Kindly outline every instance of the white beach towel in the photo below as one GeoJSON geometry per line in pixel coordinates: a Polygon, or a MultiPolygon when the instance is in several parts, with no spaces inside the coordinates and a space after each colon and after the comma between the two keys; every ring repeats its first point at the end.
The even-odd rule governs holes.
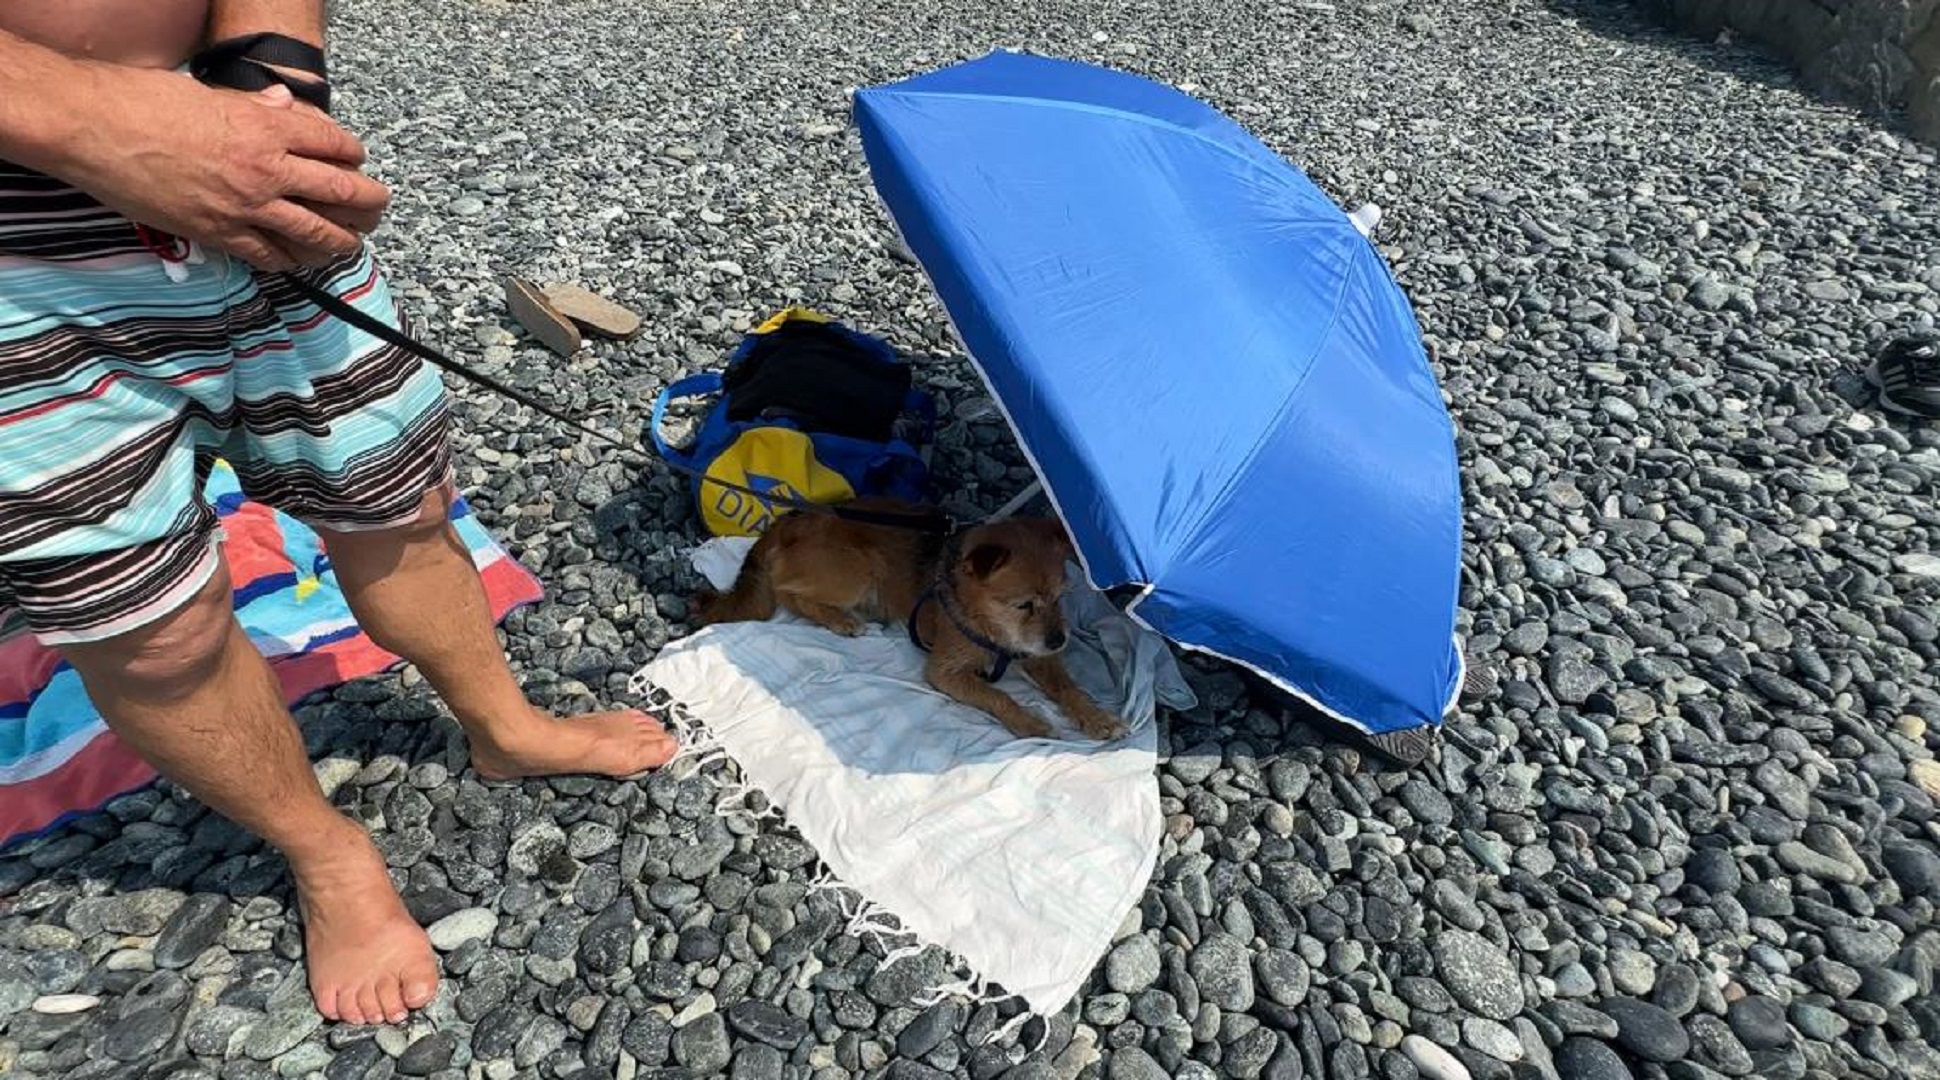
{"type": "MultiPolygon", "coordinates": [[[[923,657],[899,627],[872,627],[862,636],[848,639],[784,613],[771,622],[717,625],[669,645],[640,674],[640,681],[665,691],[700,726],[699,745],[718,745],[815,848],[836,878],[896,920],[918,945],[890,954],[897,959],[925,945],[943,948],[977,977],[1023,999],[1033,1014],[1049,1016],[1066,1006],[1095,967],[1150,877],[1162,828],[1156,781],[1156,704],[1184,710],[1196,703],[1164,639],[1125,617],[1075,573],[1066,606],[1073,637],[1063,657],[1075,680],[1133,727],[1129,737],[1108,745],[1087,740],[1015,669],[998,685],[1056,725],[1050,739],[1016,739],[991,717],[932,690],[922,678],[923,657]]],[[[750,541],[714,540],[695,553],[695,566],[720,588],[731,582],[750,541]]]]}

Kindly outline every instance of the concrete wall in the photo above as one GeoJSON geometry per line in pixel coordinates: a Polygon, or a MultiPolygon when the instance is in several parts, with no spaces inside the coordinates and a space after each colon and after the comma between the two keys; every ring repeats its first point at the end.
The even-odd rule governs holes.
{"type": "Polygon", "coordinates": [[[1873,111],[1904,110],[1915,135],[1930,143],[1940,144],[1940,0],[1649,0],[1679,25],[1709,37],[1726,28],[1759,42],[1795,64],[1810,85],[1838,99],[1873,111]]]}

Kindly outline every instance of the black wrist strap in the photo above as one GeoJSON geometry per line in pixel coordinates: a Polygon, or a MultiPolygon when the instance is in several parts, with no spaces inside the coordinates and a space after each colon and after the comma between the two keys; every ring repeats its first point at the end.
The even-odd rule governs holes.
{"type": "Polygon", "coordinates": [[[253,93],[274,84],[284,85],[297,97],[328,113],[330,96],[326,58],[322,50],[305,42],[279,34],[265,32],[233,38],[215,43],[195,55],[190,62],[191,72],[199,81],[253,93]],[[270,65],[303,71],[317,76],[316,80],[295,79],[273,69],[270,65]]]}

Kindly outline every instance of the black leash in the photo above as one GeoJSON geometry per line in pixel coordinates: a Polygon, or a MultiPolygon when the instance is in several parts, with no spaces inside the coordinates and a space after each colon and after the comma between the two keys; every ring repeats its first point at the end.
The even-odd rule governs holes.
{"type": "MultiPolygon", "coordinates": [[[[253,92],[277,83],[285,86],[297,97],[329,113],[330,89],[326,54],[314,45],[277,33],[256,33],[213,43],[190,60],[191,74],[204,83],[253,92]],[[295,79],[277,70],[281,67],[314,75],[314,80],[295,79]]],[[[293,289],[331,315],[460,378],[512,400],[591,437],[624,450],[637,449],[622,440],[595,429],[490,376],[467,367],[394,328],[363,313],[350,304],[293,274],[283,275],[293,289]]],[[[856,522],[947,535],[955,530],[957,522],[937,509],[917,514],[890,513],[813,503],[798,497],[780,498],[662,459],[669,468],[700,481],[744,494],[771,508],[778,502],[798,511],[828,514],[856,522]]]]}
{"type": "Polygon", "coordinates": [[[928,654],[932,647],[922,639],[919,627],[921,612],[933,601],[952,626],[970,642],[986,651],[992,657],[992,667],[980,674],[986,683],[994,683],[1003,678],[1012,662],[1024,658],[1027,654],[1011,651],[973,628],[960,610],[953,583],[953,574],[959,560],[962,536],[960,532],[949,536],[936,556],[936,569],[932,583],[917,600],[906,621],[908,639],[921,651],[928,654]]]}
{"type": "MultiPolygon", "coordinates": [[[[491,376],[471,368],[362,311],[338,297],[292,273],[282,276],[296,292],[329,314],[462,379],[525,406],[575,430],[623,450],[638,450],[623,440],[596,429],[491,376]]],[[[781,503],[797,511],[826,514],[855,522],[943,535],[955,532],[958,522],[938,509],[913,514],[873,511],[846,506],[815,503],[796,497],[778,497],[662,459],[662,463],[707,485],[715,485],[753,497],[766,506],[781,503]]]]}
{"type": "Polygon", "coordinates": [[[991,655],[994,666],[980,674],[985,682],[994,683],[1003,678],[1013,660],[1026,654],[1015,653],[975,630],[957,611],[953,600],[946,597],[948,587],[939,582],[928,589],[918,600],[906,622],[909,640],[921,651],[927,653],[931,651],[930,645],[922,640],[919,628],[919,618],[923,609],[933,600],[956,630],[972,643],[991,655]]]}

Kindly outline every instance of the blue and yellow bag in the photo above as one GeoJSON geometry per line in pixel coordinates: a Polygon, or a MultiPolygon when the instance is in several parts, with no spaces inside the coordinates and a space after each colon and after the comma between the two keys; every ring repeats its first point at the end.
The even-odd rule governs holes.
{"type": "Polygon", "coordinates": [[[665,387],[655,403],[649,432],[660,455],[689,473],[702,521],[713,536],[756,536],[794,501],[833,505],[868,496],[883,496],[924,503],[930,496],[926,451],[935,434],[934,398],[913,386],[911,369],[887,343],[803,307],[784,309],[748,335],[731,356],[725,370],[692,376],[665,387]],[[677,448],[665,441],[660,428],[672,400],[720,393],[689,448],[677,448]]]}

